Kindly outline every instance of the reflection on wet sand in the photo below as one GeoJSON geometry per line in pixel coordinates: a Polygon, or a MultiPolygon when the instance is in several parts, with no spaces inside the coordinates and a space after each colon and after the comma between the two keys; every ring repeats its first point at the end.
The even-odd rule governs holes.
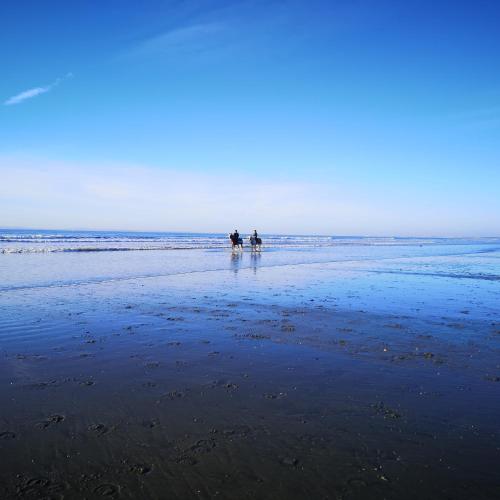
{"type": "Polygon", "coordinates": [[[230,256],[231,270],[236,274],[239,270],[250,267],[255,275],[259,266],[260,268],[262,254],[259,252],[250,252],[246,254],[239,252],[231,252],[230,256]],[[246,260],[250,262],[250,266],[247,264],[245,264],[246,260]]]}
{"type": "Polygon", "coordinates": [[[243,258],[243,253],[239,252],[231,252],[230,256],[231,268],[235,274],[236,274],[241,267],[241,266],[243,258]]]}
{"type": "MultiPolygon", "coordinates": [[[[235,254],[230,256],[230,270],[65,287],[49,287],[0,294],[0,461],[0,498],[110,498],[387,499],[494,499],[500,488],[496,466],[500,460],[498,340],[500,336],[498,316],[499,281],[442,277],[417,272],[430,269],[431,260],[386,260],[371,264],[371,270],[411,269],[414,274],[372,273],[364,263],[307,264],[283,268],[261,266],[268,256],[235,254]]],[[[491,255],[460,261],[463,271],[494,273],[497,263],[491,255]]],[[[458,267],[455,256],[439,258],[439,269],[458,267]]]]}
{"type": "Polygon", "coordinates": [[[261,258],[262,255],[260,251],[255,251],[250,254],[250,256],[252,264],[252,269],[254,272],[255,275],[260,264],[261,258]]]}

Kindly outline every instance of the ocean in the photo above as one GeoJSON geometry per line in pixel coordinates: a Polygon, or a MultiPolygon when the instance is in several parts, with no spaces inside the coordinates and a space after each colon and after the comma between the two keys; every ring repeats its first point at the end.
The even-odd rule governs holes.
{"type": "MultiPolygon", "coordinates": [[[[106,252],[117,251],[203,249],[227,248],[229,244],[228,235],[221,233],[156,232],[105,231],[83,231],[32,229],[0,229],[0,253],[40,253],[63,252],[106,252]]],[[[267,248],[319,248],[345,246],[391,246],[489,244],[500,244],[500,238],[435,238],[393,237],[341,236],[313,235],[288,235],[264,234],[262,237],[267,248]]],[[[242,234],[243,238],[248,241],[248,235],[242,234]]]]}
{"type": "MultiPolygon", "coordinates": [[[[401,259],[400,265],[408,272],[416,271],[410,265],[411,259],[462,256],[466,265],[459,266],[428,260],[426,270],[431,273],[494,280],[500,279],[495,256],[500,249],[500,238],[429,238],[294,235],[263,234],[263,252],[251,252],[249,246],[242,252],[232,252],[227,235],[219,233],[171,233],[153,232],[22,230],[0,229],[0,292],[12,290],[42,287],[61,286],[155,277],[206,271],[229,270],[322,263],[349,262],[364,262],[377,272],[385,262],[401,259]],[[474,261],[470,256],[484,256],[480,261],[474,261]]],[[[242,234],[246,243],[248,235],[242,234]]]]}

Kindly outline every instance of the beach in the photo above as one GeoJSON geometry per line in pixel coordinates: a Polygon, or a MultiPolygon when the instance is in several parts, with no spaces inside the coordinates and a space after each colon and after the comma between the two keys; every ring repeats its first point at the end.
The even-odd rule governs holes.
{"type": "Polygon", "coordinates": [[[500,497],[499,459],[500,451],[500,240],[479,240],[267,238],[262,252],[231,252],[222,235],[158,236],[145,237],[89,235],[29,236],[11,232],[0,245],[0,498],[304,499],[492,499],[500,497]]]}

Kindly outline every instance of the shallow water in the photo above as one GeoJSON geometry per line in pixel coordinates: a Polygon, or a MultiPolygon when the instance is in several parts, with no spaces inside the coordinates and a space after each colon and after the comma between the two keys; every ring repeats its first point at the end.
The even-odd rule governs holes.
{"type": "Polygon", "coordinates": [[[172,275],[204,271],[280,266],[295,264],[349,262],[366,261],[369,269],[373,262],[377,268],[384,260],[401,258],[404,267],[409,257],[428,259],[423,263],[418,263],[420,272],[446,272],[437,258],[441,256],[458,256],[454,267],[447,261],[447,272],[459,277],[474,276],[478,278],[496,280],[500,278],[495,267],[500,241],[489,237],[481,240],[389,238],[346,238],[291,236],[264,236],[264,252],[252,252],[248,246],[245,251],[230,252],[225,236],[215,234],[197,235],[186,233],[167,234],[161,233],[107,233],[53,232],[0,230],[0,291],[24,288],[55,286],[172,275]],[[490,268],[483,254],[489,254],[490,268]],[[476,269],[472,260],[478,256],[476,269]],[[119,248],[135,251],[114,251],[119,248]],[[146,244],[147,250],[141,250],[146,244]]]}

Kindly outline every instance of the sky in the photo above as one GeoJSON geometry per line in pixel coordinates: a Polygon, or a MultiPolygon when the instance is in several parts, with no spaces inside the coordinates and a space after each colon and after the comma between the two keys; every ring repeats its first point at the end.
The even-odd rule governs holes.
{"type": "Polygon", "coordinates": [[[454,236],[500,236],[500,3],[496,0],[411,0],[299,0],[263,1],[127,0],[45,1],[4,0],[0,11],[0,227],[226,232],[236,227],[276,233],[350,235],[454,236]]]}

